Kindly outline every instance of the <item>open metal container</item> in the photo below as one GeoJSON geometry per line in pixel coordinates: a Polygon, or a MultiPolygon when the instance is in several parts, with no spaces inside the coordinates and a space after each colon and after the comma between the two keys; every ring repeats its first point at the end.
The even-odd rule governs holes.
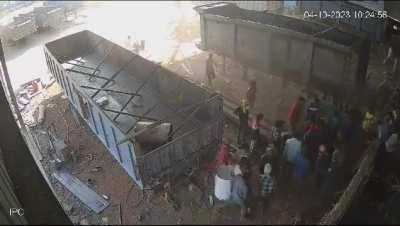
{"type": "MultiPolygon", "coordinates": [[[[201,156],[215,152],[222,139],[223,129],[223,100],[221,96],[203,88],[181,77],[157,64],[143,58],[122,47],[91,32],[85,30],[45,44],[44,50],[48,68],[62,87],[70,102],[113,156],[133,179],[140,188],[150,187],[171,179],[195,168],[201,156]],[[137,130],[138,122],[151,121],[149,128],[170,123],[173,130],[167,130],[168,138],[164,143],[155,145],[146,145],[139,143],[136,137],[150,130],[143,129],[137,130]]],[[[161,132],[156,130],[156,134],[164,134],[161,132]]]]}
{"type": "Polygon", "coordinates": [[[334,27],[275,14],[242,9],[231,3],[219,2],[193,7],[200,14],[201,32],[201,39],[200,48],[235,60],[240,63],[270,74],[281,76],[303,85],[320,88],[324,90],[328,90],[339,95],[348,95],[354,91],[355,86],[364,84],[369,58],[370,41],[364,37],[340,31],[334,27]]]}

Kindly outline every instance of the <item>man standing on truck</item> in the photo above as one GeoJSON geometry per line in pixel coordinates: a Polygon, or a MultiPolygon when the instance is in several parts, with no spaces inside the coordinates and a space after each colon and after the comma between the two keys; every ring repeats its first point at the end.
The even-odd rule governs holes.
{"type": "Polygon", "coordinates": [[[210,53],[206,62],[206,73],[208,81],[208,85],[212,87],[212,80],[215,79],[215,72],[214,68],[213,55],[211,54],[210,53]]]}

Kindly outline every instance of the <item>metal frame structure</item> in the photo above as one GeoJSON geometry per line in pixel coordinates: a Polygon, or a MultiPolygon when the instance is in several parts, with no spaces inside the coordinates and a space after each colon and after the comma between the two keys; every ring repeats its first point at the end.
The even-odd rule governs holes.
{"type": "Polygon", "coordinates": [[[119,162],[140,188],[147,186],[154,186],[154,177],[158,182],[170,179],[196,167],[200,157],[216,150],[217,145],[221,142],[223,130],[223,106],[222,97],[218,94],[213,93],[171,72],[157,64],[151,62],[89,31],[83,31],[65,37],[46,44],[45,49],[46,62],[51,72],[61,86],[73,105],[110,152],[119,162]],[[135,137],[150,129],[169,121],[175,124],[176,130],[172,132],[165,144],[142,154],[135,137]],[[132,102],[137,98],[143,99],[148,98],[146,93],[152,93],[155,88],[158,97],[152,97],[156,103],[146,102],[138,105],[132,102]],[[180,94],[184,91],[183,100],[171,105],[165,98],[173,95],[171,91],[180,94]],[[100,93],[111,98],[111,105],[100,106],[96,101],[100,93]],[[153,123],[139,131],[132,132],[139,120],[147,120],[153,123]],[[65,49],[73,40],[75,48],[65,49]],[[131,86],[127,84],[121,85],[121,81],[134,82],[131,86]],[[177,85],[179,90],[171,89],[169,85],[177,85]],[[198,115],[206,114],[206,118],[198,119],[198,115]],[[180,165],[181,159],[185,159],[186,164],[180,165]],[[127,91],[130,87],[137,87],[131,91],[127,91]],[[96,81],[97,78],[106,81],[96,81]],[[141,71],[135,71],[134,67],[141,71]],[[159,115],[155,117],[150,115],[159,115]]]}

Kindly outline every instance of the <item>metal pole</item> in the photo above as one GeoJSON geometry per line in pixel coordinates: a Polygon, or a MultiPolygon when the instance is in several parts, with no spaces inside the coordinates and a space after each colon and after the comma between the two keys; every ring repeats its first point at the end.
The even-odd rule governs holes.
{"type": "MultiPolygon", "coordinates": [[[[12,111],[8,105],[4,85],[0,89],[0,103],[3,105],[0,109],[0,142],[1,156],[8,174],[11,180],[13,186],[10,192],[14,192],[22,206],[15,206],[15,208],[24,208],[24,216],[29,224],[36,225],[52,224],[63,225],[71,225],[72,223],[63,210],[60,203],[52,192],[49,186],[36,163],[30,150],[21,133],[25,125],[22,123],[21,129],[19,129],[13,115],[12,111]]],[[[3,74],[8,78],[8,72],[6,66],[1,40],[0,41],[0,58],[3,74]]],[[[8,83],[8,88],[12,87],[9,81],[1,81],[8,83]]],[[[3,213],[8,211],[3,209],[3,213]]],[[[3,192],[8,192],[6,191],[2,189],[3,192]]],[[[12,93],[12,90],[8,90],[12,93]]]]}
{"type": "MultiPolygon", "coordinates": [[[[67,72],[71,72],[80,74],[85,75],[91,77],[93,77],[106,80],[108,81],[112,79],[110,79],[102,76],[94,75],[93,75],[90,73],[84,72],[72,69],[66,69],[67,72]]],[[[112,81],[114,81],[113,79],[112,81]]]]}
{"type": "Polygon", "coordinates": [[[136,118],[142,118],[153,121],[157,121],[158,119],[153,118],[149,117],[145,117],[140,115],[137,115],[125,112],[118,111],[110,109],[103,108],[104,111],[108,111],[114,113],[123,114],[121,115],[126,115],[136,118]]]}
{"type": "Polygon", "coordinates": [[[19,110],[15,95],[10,80],[7,67],[6,68],[6,63],[4,53],[2,42],[1,38],[0,41],[0,58],[2,69],[2,78],[4,79],[5,83],[6,86],[4,88],[4,82],[3,84],[4,90],[8,91],[10,99],[9,100],[10,104],[14,109],[15,114],[17,115],[17,122],[19,123],[21,130],[25,133],[27,132],[22,116],[19,110]]]}
{"type": "MultiPolygon", "coordinates": [[[[119,91],[120,90],[107,89],[103,89],[103,91],[110,92],[112,92],[122,94],[130,95],[141,96],[140,94],[131,93],[127,92],[119,91]]],[[[100,90],[100,88],[93,87],[89,86],[81,85],[80,87],[87,89],[98,90],[100,90]]]]}

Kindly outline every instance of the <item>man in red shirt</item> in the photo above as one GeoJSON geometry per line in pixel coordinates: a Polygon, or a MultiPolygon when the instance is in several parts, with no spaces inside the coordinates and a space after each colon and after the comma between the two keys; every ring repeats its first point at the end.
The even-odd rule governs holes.
{"type": "Polygon", "coordinates": [[[220,165],[228,165],[230,162],[230,155],[229,150],[230,152],[230,147],[228,143],[224,141],[223,142],[221,145],[216,157],[216,165],[217,169],[220,165]]]}
{"type": "Polygon", "coordinates": [[[291,107],[289,113],[288,118],[292,131],[292,132],[296,130],[299,122],[300,122],[301,119],[303,114],[304,114],[304,107],[305,101],[304,97],[300,96],[299,96],[296,101],[291,107]]]}

